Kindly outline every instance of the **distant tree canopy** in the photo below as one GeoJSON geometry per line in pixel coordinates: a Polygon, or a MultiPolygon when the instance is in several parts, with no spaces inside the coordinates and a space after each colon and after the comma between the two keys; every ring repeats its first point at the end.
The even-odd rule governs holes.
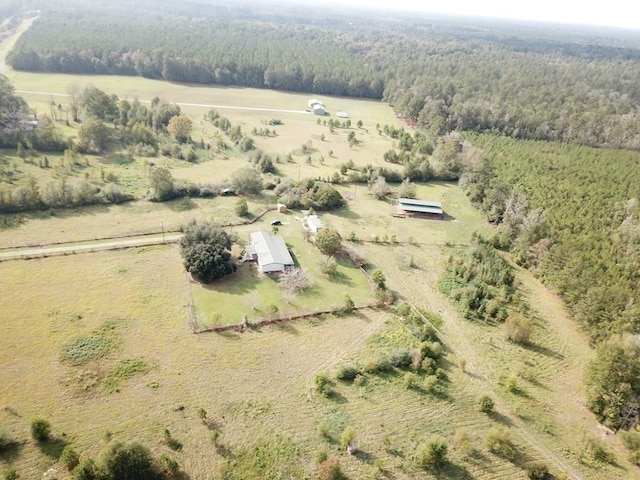
{"type": "Polygon", "coordinates": [[[640,136],[637,126],[640,115],[640,52],[633,32],[622,32],[618,35],[574,29],[537,29],[501,22],[438,21],[428,17],[395,18],[372,13],[362,15],[354,25],[351,15],[325,8],[320,12],[302,7],[286,18],[266,3],[250,10],[240,7],[200,6],[196,17],[187,4],[179,6],[167,1],[154,2],[152,13],[147,2],[132,5],[120,0],[90,7],[76,0],[65,0],[57,9],[44,12],[30,30],[23,34],[6,60],[17,70],[132,75],[182,82],[243,86],[382,99],[391,103],[401,117],[420,127],[433,138],[452,130],[496,133],[515,138],[553,140],[596,146],[610,146],[640,149],[640,136]]]}
{"type": "Polygon", "coordinates": [[[207,283],[234,272],[236,268],[232,261],[230,251],[232,244],[232,238],[221,228],[209,222],[198,223],[194,221],[187,225],[184,230],[184,235],[180,241],[181,252],[185,268],[198,280],[207,283]]]}

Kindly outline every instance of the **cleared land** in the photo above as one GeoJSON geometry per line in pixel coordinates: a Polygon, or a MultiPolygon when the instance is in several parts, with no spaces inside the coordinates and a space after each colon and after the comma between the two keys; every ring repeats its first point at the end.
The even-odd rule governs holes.
{"type": "MultiPolygon", "coordinates": [[[[349,478],[526,478],[522,466],[530,460],[544,460],[556,474],[566,470],[570,478],[631,478],[638,473],[627,465],[613,438],[605,438],[619,460],[615,467],[594,464],[585,452],[587,440],[603,436],[593,417],[581,403],[580,381],[583,364],[591,353],[584,338],[574,328],[561,304],[525,271],[517,271],[521,289],[538,315],[533,348],[521,348],[505,342],[499,329],[465,322],[436,287],[448,254],[468,243],[473,231],[489,232],[489,227],[456,185],[445,183],[419,184],[417,197],[443,202],[447,221],[393,218],[393,203],[373,199],[364,186],[343,185],[338,188],[349,201],[346,209],[321,215],[325,223],[356,241],[344,242],[385,273],[388,284],[401,298],[442,317],[441,336],[451,349],[444,358],[448,385],[442,396],[404,388],[401,373],[366,377],[360,384],[333,384],[336,395],[328,399],[313,392],[314,376],[321,371],[332,377],[346,361],[364,362],[381,347],[395,348],[406,344],[406,332],[392,313],[368,309],[348,317],[324,317],[239,333],[192,335],[187,320],[188,288],[177,246],[157,246],[0,264],[3,322],[0,422],[20,443],[18,448],[0,456],[0,466],[14,463],[24,478],[38,478],[55,459],[61,444],[70,443],[83,455],[96,457],[109,440],[138,440],[177,459],[192,479],[215,477],[231,457],[247,466],[260,439],[267,441],[265,456],[299,471],[313,471],[316,454],[323,450],[338,456],[349,478]],[[436,476],[417,470],[412,459],[417,446],[435,432],[450,440],[452,464],[436,476]],[[521,454],[513,464],[486,451],[486,432],[499,425],[509,428],[521,454]],[[30,438],[27,419],[34,414],[47,416],[60,443],[41,449],[30,438]],[[347,457],[336,445],[345,426],[354,426],[361,456],[347,457]],[[476,397],[485,392],[496,398],[497,414],[490,417],[477,411],[476,397]],[[198,418],[199,408],[204,408],[220,433],[221,450],[212,446],[209,427],[198,418]],[[184,445],[177,453],[161,442],[164,428],[184,445]],[[462,430],[468,431],[472,451],[454,445],[453,437],[462,430]],[[508,394],[503,386],[508,376],[516,376],[521,394],[508,394]],[[466,374],[456,365],[466,359],[466,374]]],[[[127,204],[4,217],[11,227],[0,230],[0,245],[78,242],[127,234],[170,231],[194,217],[225,223],[236,221],[233,198],[218,197],[210,200],[187,199],[159,204],[140,201],[127,204]]],[[[260,147],[273,154],[292,152],[310,140],[315,150],[310,164],[300,155],[277,166],[282,174],[295,178],[326,177],[351,158],[358,165],[378,162],[394,142],[378,134],[374,124],[396,123],[390,108],[379,103],[342,99],[325,99],[329,107],[349,111],[353,122],[363,119],[365,128],[356,130],[363,144],[349,149],[344,129],[332,134],[311,115],[283,114],[277,137],[256,139],[260,147]]],[[[304,108],[308,96],[256,90],[191,87],[131,78],[46,76],[10,72],[18,89],[65,93],[68,83],[91,84],[122,97],[161,98],[174,101],[286,109],[304,108]]],[[[206,316],[217,312],[224,318],[256,318],[265,306],[277,302],[283,312],[287,305],[274,281],[247,271],[206,287],[192,286],[197,309],[206,316]]],[[[292,300],[291,309],[304,310],[340,304],[346,291],[360,305],[372,297],[365,278],[342,264],[340,282],[317,281],[316,289],[292,300]]],[[[255,226],[234,228],[243,240],[253,228],[270,229],[270,220],[283,220],[280,231],[302,265],[317,277],[317,251],[303,240],[297,211],[284,215],[270,212],[255,226]]],[[[165,160],[177,178],[218,180],[247,163],[236,157],[204,159],[194,165],[165,160]]],[[[249,131],[271,117],[262,112],[240,110],[223,114],[249,131]]],[[[272,196],[250,199],[250,210],[254,215],[276,202],[272,196]]],[[[195,120],[202,117],[203,109],[188,107],[195,120]]],[[[205,138],[211,127],[203,120],[198,127],[205,138]]]]}
{"type": "MultiPolygon", "coordinates": [[[[187,286],[176,247],[155,247],[0,264],[0,274],[15,293],[3,300],[6,329],[0,382],[6,386],[1,421],[18,438],[29,439],[25,418],[38,412],[51,420],[55,433],[86,455],[97,455],[108,439],[137,439],[177,458],[193,478],[208,478],[221,468],[224,458],[210,443],[208,428],[198,419],[197,410],[204,407],[219,426],[222,444],[239,455],[261,438],[273,440],[279,434],[296,453],[294,464],[309,465],[322,448],[338,454],[335,443],[346,425],[356,428],[358,445],[367,455],[359,458],[342,457],[343,467],[352,478],[370,478],[381,468],[399,478],[433,478],[416,470],[411,460],[416,444],[436,432],[450,439],[462,428],[469,433],[476,453],[470,455],[454,448],[451,457],[454,463],[446,478],[524,478],[522,468],[485,452],[484,437],[493,425],[509,425],[519,449],[530,459],[544,460],[555,470],[581,471],[579,478],[601,478],[603,470],[579,463],[582,443],[574,439],[599,435],[595,423],[575,396],[582,357],[590,352],[557,302],[524,272],[519,273],[528,294],[546,298],[536,339],[542,348],[527,350],[505,343],[498,330],[462,322],[436,286],[448,242],[466,243],[471,232],[484,224],[457,188],[445,185],[429,187],[434,198],[448,198],[459,205],[451,222],[392,218],[390,205],[360,194],[350,203],[348,212],[324,215],[325,222],[346,232],[346,221],[364,238],[397,231],[399,244],[367,242],[350,243],[387,274],[389,286],[410,301],[439,314],[443,319],[442,333],[455,351],[447,356],[449,385],[443,398],[404,389],[400,377],[370,377],[358,387],[336,383],[337,399],[328,399],[313,393],[313,377],[318,371],[332,375],[342,363],[367,359],[380,343],[396,345],[402,330],[392,314],[366,310],[356,316],[303,321],[253,332],[191,335],[186,316],[187,286]],[[115,345],[103,355],[75,365],[64,357],[77,340],[104,332],[105,323],[112,329],[115,345]],[[500,384],[505,374],[522,373],[527,366],[535,372],[520,380],[525,396],[506,394],[500,384]],[[490,417],[475,411],[475,398],[482,392],[492,393],[499,402],[498,415],[490,417]],[[165,427],[184,445],[178,454],[159,444],[165,427]],[[118,378],[123,359],[145,366],[129,377],[118,378]],[[455,366],[460,358],[466,358],[469,373],[463,373],[455,366]],[[34,288],[33,279],[47,278],[34,288]]],[[[55,460],[29,441],[21,447],[17,465],[28,478],[42,471],[55,460]]],[[[227,303],[252,314],[244,293],[227,303]]],[[[629,478],[633,471],[608,468],[606,478],[629,478]]],[[[281,227],[285,237],[300,227],[295,221],[281,227]]]]}

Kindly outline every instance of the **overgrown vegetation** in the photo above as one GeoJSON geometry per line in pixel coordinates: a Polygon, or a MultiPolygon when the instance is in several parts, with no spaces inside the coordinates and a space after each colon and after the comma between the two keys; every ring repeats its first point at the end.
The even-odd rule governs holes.
{"type": "Polygon", "coordinates": [[[487,241],[475,235],[469,248],[459,256],[453,256],[449,258],[447,273],[440,281],[440,288],[460,305],[467,319],[492,324],[504,322],[513,313],[523,310],[525,306],[516,292],[512,268],[487,241]]]}
{"type": "MultiPolygon", "coordinates": [[[[621,352],[620,363],[628,366],[625,341],[607,340],[613,336],[637,334],[640,330],[640,299],[637,287],[640,269],[638,186],[640,182],[637,153],[612,150],[595,150],[582,147],[534,142],[522,142],[485,136],[474,136],[472,142],[484,150],[486,158],[469,164],[461,180],[461,184],[473,202],[485,211],[490,219],[499,226],[489,242],[496,247],[510,249],[518,262],[529,268],[560,294],[571,310],[574,317],[595,343],[605,342],[598,350],[598,360],[590,366],[587,376],[588,400],[591,409],[607,424],[630,426],[629,418],[637,418],[637,389],[626,375],[617,376],[618,360],[610,361],[605,358],[612,349],[621,352]]],[[[515,342],[527,343],[531,329],[530,320],[524,315],[509,315],[504,334],[515,342]]],[[[443,286],[463,299],[466,292],[460,278],[455,276],[443,279],[443,286]]]]}
{"type": "Polygon", "coordinates": [[[103,357],[109,353],[119,342],[118,334],[116,330],[119,324],[118,320],[106,322],[97,330],[88,335],[77,338],[64,346],[63,355],[64,360],[68,361],[72,364],[78,366],[103,357]]]}
{"type": "Polygon", "coordinates": [[[146,373],[150,370],[150,366],[142,359],[126,359],[120,361],[108,372],[103,381],[104,388],[110,392],[116,392],[121,387],[122,382],[135,376],[146,373]]]}
{"type": "Polygon", "coordinates": [[[361,383],[368,375],[386,377],[401,374],[402,384],[405,388],[428,394],[437,395],[444,393],[447,377],[443,367],[443,348],[431,324],[424,320],[432,316],[416,310],[406,303],[402,303],[396,307],[400,322],[394,324],[394,328],[385,333],[374,335],[371,340],[372,348],[370,356],[358,363],[350,362],[340,365],[335,373],[336,380],[351,383],[357,380],[361,383]]]}

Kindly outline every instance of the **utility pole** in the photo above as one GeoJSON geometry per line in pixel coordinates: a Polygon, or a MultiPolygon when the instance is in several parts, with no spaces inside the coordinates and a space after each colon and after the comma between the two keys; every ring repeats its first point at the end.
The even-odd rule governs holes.
{"type": "Polygon", "coordinates": [[[162,241],[164,245],[165,243],[165,241],[164,228],[162,220],[160,223],[161,223],[162,237],[162,241]]]}

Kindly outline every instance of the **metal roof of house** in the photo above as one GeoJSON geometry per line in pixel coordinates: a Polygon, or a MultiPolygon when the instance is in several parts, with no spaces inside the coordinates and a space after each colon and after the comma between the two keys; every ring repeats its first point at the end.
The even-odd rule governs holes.
{"type": "Polygon", "coordinates": [[[308,225],[313,227],[317,230],[325,227],[324,223],[321,221],[317,215],[310,215],[307,217],[307,221],[308,225]]]}
{"type": "Polygon", "coordinates": [[[284,241],[281,237],[273,236],[267,232],[263,231],[259,231],[250,233],[251,243],[258,257],[258,263],[260,266],[272,264],[294,265],[294,262],[284,241]]]}
{"type": "Polygon", "coordinates": [[[439,202],[405,198],[399,198],[398,201],[402,209],[408,211],[418,212],[425,213],[438,214],[442,215],[444,213],[443,211],[442,204],[439,202]]]}

